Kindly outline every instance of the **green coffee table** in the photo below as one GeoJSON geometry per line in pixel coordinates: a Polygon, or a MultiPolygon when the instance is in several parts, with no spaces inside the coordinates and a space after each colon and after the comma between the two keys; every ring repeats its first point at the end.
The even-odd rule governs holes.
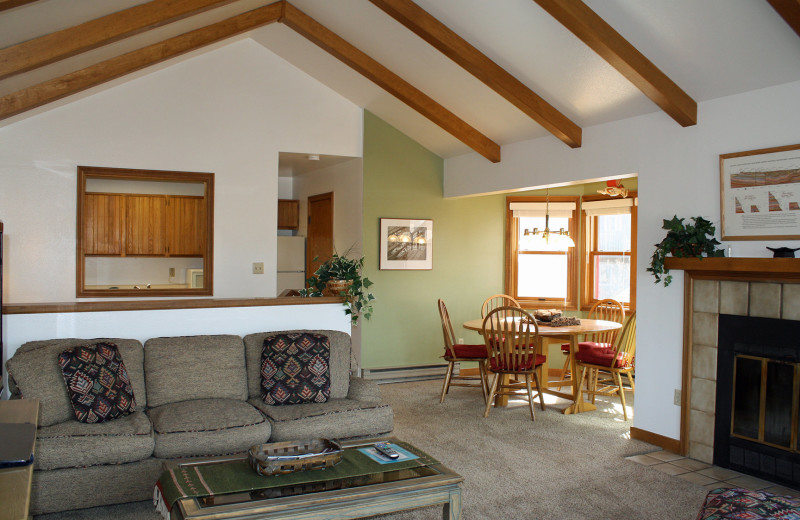
{"type": "MultiPolygon", "coordinates": [[[[170,513],[171,520],[271,519],[280,518],[305,519],[352,519],[442,504],[444,520],[459,520],[461,513],[461,490],[459,484],[464,478],[438,463],[396,470],[386,463],[384,472],[363,476],[319,481],[307,484],[293,484],[246,492],[223,494],[201,498],[181,498],[174,505],[170,513]]],[[[237,456],[202,458],[185,461],[167,461],[164,469],[189,469],[193,466],[215,464],[242,460],[245,456],[237,456]]],[[[342,442],[343,447],[356,449],[374,444],[377,439],[342,442]]],[[[392,438],[379,440],[398,441],[392,438]]]]}

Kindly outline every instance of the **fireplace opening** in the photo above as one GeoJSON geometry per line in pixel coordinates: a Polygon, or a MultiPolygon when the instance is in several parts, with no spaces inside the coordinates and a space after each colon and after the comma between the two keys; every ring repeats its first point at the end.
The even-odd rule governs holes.
{"type": "Polygon", "coordinates": [[[719,316],[716,406],[714,442],[714,464],[794,487],[800,488],[800,393],[800,321],[723,315],[719,316]]]}

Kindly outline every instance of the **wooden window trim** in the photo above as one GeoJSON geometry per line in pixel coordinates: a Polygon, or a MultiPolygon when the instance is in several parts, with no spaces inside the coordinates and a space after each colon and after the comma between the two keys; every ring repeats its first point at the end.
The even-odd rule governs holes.
{"type": "Polygon", "coordinates": [[[153,297],[176,296],[184,297],[213,296],[213,217],[214,195],[214,173],[133,169],[78,166],[77,184],[76,273],[76,298],[93,297],[153,297]],[[206,238],[203,256],[204,288],[130,290],[126,289],[85,289],[85,256],[92,256],[84,253],[83,218],[85,209],[84,202],[86,191],[86,182],[88,178],[102,178],[124,180],[181,182],[194,183],[201,182],[205,184],[206,213],[206,238]]]}
{"type": "MultiPolygon", "coordinates": [[[[594,275],[592,267],[592,261],[595,255],[603,255],[609,253],[592,253],[597,249],[596,217],[587,216],[582,204],[580,209],[581,221],[581,229],[583,236],[581,242],[581,256],[582,260],[581,271],[581,311],[588,311],[597,300],[593,295],[594,275]]],[[[636,284],[637,262],[637,237],[638,205],[633,205],[631,209],[631,250],[630,254],[631,262],[630,285],[630,303],[623,303],[627,313],[636,310],[636,284]]],[[[581,198],[581,202],[612,200],[616,198],[603,195],[588,195],[581,198]]],[[[626,198],[637,198],[637,192],[631,191],[626,198]]],[[[619,256],[613,252],[609,255],[619,256]]]]}
{"type": "MultiPolygon", "coordinates": [[[[510,209],[510,204],[516,202],[545,202],[548,198],[544,196],[511,196],[506,198],[506,229],[505,238],[506,248],[505,271],[505,293],[510,295],[517,299],[524,308],[563,308],[567,310],[577,310],[578,298],[578,252],[579,243],[577,231],[576,208],[569,222],[569,232],[576,244],[576,248],[571,248],[567,253],[567,296],[566,307],[564,299],[544,299],[525,297],[518,297],[516,292],[517,282],[517,264],[518,246],[516,238],[519,234],[518,223],[510,209]]],[[[574,202],[577,206],[580,200],[580,196],[549,196],[550,202],[574,202]]],[[[560,252],[552,254],[564,254],[560,252]]]]}

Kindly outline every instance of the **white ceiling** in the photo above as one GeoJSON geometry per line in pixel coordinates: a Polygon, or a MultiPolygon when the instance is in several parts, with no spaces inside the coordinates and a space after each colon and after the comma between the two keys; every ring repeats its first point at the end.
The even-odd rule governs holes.
{"type": "MultiPolygon", "coordinates": [[[[800,38],[765,0],[583,0],[697,102],[800,80],[800,38]]],[[[578,125],[584,127],[660,111],[652,101],[532,0],[415,0],[417,4],[500,65],[578,125]]],[[[500,145],[550,134],[525,114],[367,0],[295,0],[291,3],[416,87],[500,145]]],[[[472,152],[470,148],[285,25],[273,24],[252,32],[249,37],[358,105],[370,111],[443,158],[472,152]]],[[[0,13],[0,48],[143,2],[133,0],[44,0],[0,13]]],[[[171,32],[178,34],[206,20],[224,17],[266,2],[242,0],[235,3],[136,37],[140,42],[161,40],[171,32]]],[[[42,70],[4,81],[0,93],[41,81],[42,70]]],[[[46,67],[51,75],[59,71],[58,67],[77,67],[90,57],[80,56],[46,67]]],[[[130,39],[113,44],[122,49],[135,41],[130,39]]],[[[703,111],[698,112],[698,123],[702,124],[703,111]]]]}

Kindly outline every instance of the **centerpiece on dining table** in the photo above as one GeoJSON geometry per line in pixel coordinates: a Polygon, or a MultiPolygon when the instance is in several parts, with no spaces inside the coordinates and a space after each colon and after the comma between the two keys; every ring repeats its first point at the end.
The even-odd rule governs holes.
{"type": "Polygon", "coordinates": [[[555,327],[580,325],[580,320],[576,317],[572,317],[562,316],[562,311],[558,309],[538,309],[533,312],[533,316],[536,320],[536,321],[542,325],[555,327]]]}

